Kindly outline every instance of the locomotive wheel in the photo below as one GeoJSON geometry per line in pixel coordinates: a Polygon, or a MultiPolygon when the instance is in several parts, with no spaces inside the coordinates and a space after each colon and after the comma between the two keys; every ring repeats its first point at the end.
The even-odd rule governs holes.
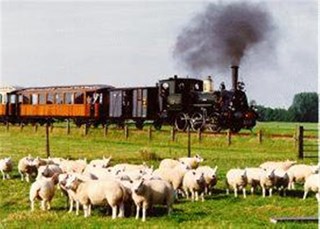
{"type": "Polygon", "coordinates": [[[220,118],[218,114],[214,113],[215,114],[211,114],[208,119],[208,123],[206,127],[211,131],[215,133],[216,133],[220,132],[222,128],[220,122],[220,118]]]}
{"type": "Polygon", "coordinates": [[[198,131],[199,129],[203,129],[205,122],[205,121],[202,114],[199,112],[195,112],[191,117],[190,121],[191,127],[194,131],[198,131]]]}
{"type": "Polygon", "coordinates": [[[144,121],[142,120],[137,120],[135,123],[136,128],[140,130],[144,129],[143,128],[144,121]]]}
{"type": "Polygon", "coordinates": [[[180,131],[185,131],[187,128],[189,124],[188,119],[189,119],[187,114],[183,113],[179,113],[176,117],[175,119],[175,123],[174,123],[177,130],[180,131]]]}

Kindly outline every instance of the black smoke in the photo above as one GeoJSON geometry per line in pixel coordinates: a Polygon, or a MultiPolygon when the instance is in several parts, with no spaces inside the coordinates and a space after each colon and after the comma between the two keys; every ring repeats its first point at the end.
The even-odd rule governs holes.
{"type": "MultiPolygon", "coordinates": [[[[241,61],[249,49],[264,41],[268,42],[268,38],[273,28],[271,17],[263,5],[255,3],[239,2],[230,4],[216,4],[212,3],[208,4],[204,12],[198,14],[182,31],[177,38],[174,50],[174,57],[183,62],[189,70],[196,72],[201,72],[205,70],[210,69],[225,67],[232,65],[240,65],[241,61]]],[[[264,51],[260,50],[262,56],[264,51]]]]}

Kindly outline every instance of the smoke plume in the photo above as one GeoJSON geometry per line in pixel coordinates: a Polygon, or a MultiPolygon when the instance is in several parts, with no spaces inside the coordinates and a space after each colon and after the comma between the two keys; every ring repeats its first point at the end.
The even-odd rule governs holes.
{"type": "Polygon", "coordinates": [[[201,72],[208,69],[217,68],[233,65],[240,65],[241,61],[249,49],[262,42],[268,40],[269,33],[273,28],[269,14],[261,5],[252,3],[240,2],[229,4],[216,4],[210,3],[203,12],[197,15],[179,35],[176,42],[174,52],[174,57],[183,62],[187,68],[195,72],[201,72]]]}

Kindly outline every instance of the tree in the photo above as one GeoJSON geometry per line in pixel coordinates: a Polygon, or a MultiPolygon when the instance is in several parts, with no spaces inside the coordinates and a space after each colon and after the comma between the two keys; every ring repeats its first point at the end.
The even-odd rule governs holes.
{"type": "Polygon", "coordinates": [[[319,97],[317,93],[315,92],[305,92],[297,94],[294,97],[293,102],[288,111],[295,121],[304,122],[318,122],[318,113],[319,97]]]}

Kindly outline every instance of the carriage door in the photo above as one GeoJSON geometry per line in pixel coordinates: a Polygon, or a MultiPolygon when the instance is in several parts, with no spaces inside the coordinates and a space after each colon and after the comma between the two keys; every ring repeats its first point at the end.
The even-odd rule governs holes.
{"type": "Polygon", "coordinates": [[[10,117],[11,116],[16,116],[17,114],[17,95],[13,94],[9,95],[9,100],[8,102],[9,106],[8,108],[10,109],[8,109],[10,117]]]}
{"type": "Polygon", "coordinates": [[[122,115],[122,91],[110,91],[110,103],[109,116],[112,117],[121,117],[122,115]]]}
{"type": "Polygon", "coordinates": [[[133,92],[133,111],[132,116],[135,118],[146,118],[147,116],[147,89],[135,89],[133,92]]]}

